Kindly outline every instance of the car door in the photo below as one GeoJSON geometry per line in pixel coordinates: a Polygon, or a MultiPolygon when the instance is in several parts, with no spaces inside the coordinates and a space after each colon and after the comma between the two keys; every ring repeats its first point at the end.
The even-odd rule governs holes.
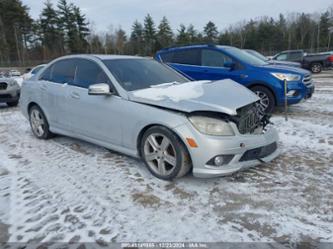
{"type": "Polygon", "coordinates": [[[230,79],[242,84],[246,84],[247,76],[246,72],[243,72],[243,68],[240,63],[236,61],[221,51],[213,49],[201,49],[201,66],[203,70],[203,79],[215,80],[230,79]],[[230,63],[234,65],[233,68],[225,67],[225,63],[230,63]]]}
{"type": "Polygon", "coordinates": [[[100,96],[88,95],[88,89],[90,85],[101,83],[106,83],[110,85],[111,89],[114,89],[109,79],[101,67],[94,61],[79,58],[81,59],[76,59],[76,72],[74,82],[68,85],[67,98],[67,108],[66,112],[68,121],[70,122],[72,132],[84,137],[115,145],[120,145],[122,140],[121,112],[124,100],[116,94],[109,96],[100,96]]]}
{"type": "Polygon", "coordinates": [[[48,120],[52,126],[56,127],[54,128],[69,130],[69,124],[68,120],[63,117],[66,116],[66,100],[67,88],[68,84],[73,82],[76,68],[75,64],[73,59],[63,59],[58,61],[57,61],[48,67],[43,73],[40,78],[39,83],[40,90],[42,91],[42,107],[48,116],[48,120]]]}
{"type": "Polygon", "coordinates": [[[297,62],[302,62],[303,58],[303,52],[298,52],[300,51],[296,52],[296,51],[294,52],[289,52],[288,55],[288,59],[287,59],[288,61],[297,62]]]}
{"type": "Polygon", "coordinates": [[[279,54],[273,58],[274,60],[281,61],[287,61],[288,59],[288,53],[287,52],[283,52],[279,54]]]}
{"type": "Polygon", "coordinates": [[[203,76],[203,70],[200,65],[201,56],[200,51],[200,49],[195,48],[187,49],[171,52],[171,55],[162,60],[165,62],[170,66],[176,70],[189,77],[195,80],[200,80],[204,79],[203,76]]]}

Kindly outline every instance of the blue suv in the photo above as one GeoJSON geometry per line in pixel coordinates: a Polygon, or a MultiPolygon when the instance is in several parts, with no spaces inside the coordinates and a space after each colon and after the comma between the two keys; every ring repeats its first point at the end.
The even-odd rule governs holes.
{"type": "Polygon", "coordinates": [[[285,100],[284,85],[284,80],[287,80],[287,99],[289,105],[298,103],[303,99],[310,98],[314,91],[314,85],[312,79],[312,75],[309,71],[299,68],[285,66],[273,65],[266,62],[237,48],[228,46],[208,45],[193,45],[184,47],[168,48],[156,52],[155,59],[161,62],[166,63],[173,68],[185,75],[195,80],[212,80],[231,79],[249,88],[259,96],[262,109],[265,113],[272,113],[275,107],[283,105],[285,100]]]}

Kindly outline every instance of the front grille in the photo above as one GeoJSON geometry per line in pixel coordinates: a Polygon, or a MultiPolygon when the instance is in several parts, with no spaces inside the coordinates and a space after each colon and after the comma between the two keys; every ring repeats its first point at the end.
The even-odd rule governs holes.
{"type": "Polygon", "coordinates": [[[0,90],[6,90],[7,88],[7,83],[3,82],[0,82],[0,90]]]}
{"type": "Polygon", "coordinates": [[[311,85],[312,83],[312,75],[310,74],[306,75],[305,75],[303,79],[303,83],[307,86],[311,85]]]}
{"type": "Polygon", "coordinates": [[[12,98],[12,96],[8,94],[0,94],[0,99],[7,99],[12,98]]]}
{"type": "Polygon", "coordinates": [[[266,146],[261,147],[249,150],[244,153],[240,160],[240,162],[247,161],[264,158],[270,155],[277,150],[277,143],[275,142],[266,146]]]}
{"type": "Polygon", "coordinates": [[[259,127],[261,122],[261,116],[259,110],[256,103],[249,105],[239,109],[238,112],[238,129],[241,134],[254,133],[255,129],[259,127]]]}

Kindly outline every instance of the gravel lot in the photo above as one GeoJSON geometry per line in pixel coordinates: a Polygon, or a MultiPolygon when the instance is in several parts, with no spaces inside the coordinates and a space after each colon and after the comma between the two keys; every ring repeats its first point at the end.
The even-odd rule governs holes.
{"type": "Polygon", "coordinates": [[[82,242],[99,241],[113,242],[128,241],[231,241],[300,242],[333,241],[333,73],[324,73],[316,77],[316,91],[312,99],[290,108],[289,122],[285,122],[282,112],[277,112],[272,120],[280,132],[282,155],[271,163],[239,173],[233,176],[213,179],[199,179],[189,176],[171,183],[165,182],[152,177],[141,162],[88,143],[60,136],[48,141],[34,139],[27,122],[17,108],[8,108],[4,105],[0,105],[0,241],[22,242],[33,241],[78,241],[82,242]]]}

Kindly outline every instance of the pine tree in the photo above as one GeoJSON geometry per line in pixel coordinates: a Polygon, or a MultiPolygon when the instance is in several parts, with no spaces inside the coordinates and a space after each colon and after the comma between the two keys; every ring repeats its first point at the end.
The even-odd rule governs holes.
{"type": "Polygon", "coordinates": [[[82,14],[80,9],[76,6],[74,6],[73,9],[73,13],[77,30],[76,38],[78,43],[76,45],[78,53],[79,52],[85,52],[87,49],[88,44],[87,40],[87,36],[88,36],[90,32],[88,27],[88,23],[84,14],[82,14]]]}
{"type": "Polygon", "coordinates": [[[132,26],[132,30],[130,38],[130,41],[131,53],[137,55],[143,55],[144,53],[144,42],[143,31],[143,27],[141,23],[136,20],[133,24],[132,26]]]}
{"type": "Polygon", "coordinates": [[[215,43],[217,41],[218,35],[218,31],[216,25],[211,21],[209,21],[204,28],[204,38],[206,42],[215,43]]]}
{"type": "Polygon", "coordinates": [[[32,28],[32,19],[29,15],[27,6],[23,5],[20,0],[0,0],[0,28],[1,36],[0,42],[1,60],[12,61],[16,61],[20,64],[24,63],[26,52],[28,48],[29,40],[31,34],[32,28]]]}
{"type": "Polygon", "coordinates": [[[149,13],[145,18],[144,21],[144,27],[143,34],[145,45],[145,55],[152,55],[155,49],[156,39],[156,31],[154,22],[149,13]]]}
{"type": "Polygon", "coordinates": [[[319,37],[320,39],[320,45],[319,43],[320,48],[326,48],[328,44],[329,33],[330,21],[330,13],[327,11],[321,15],[320,20],[320,25],[319,23],[320,29],[319,37]]]}
{"type": "Polygon", "coordinates": [[[115,33],[115,43],[116,53],[119,54],[124,54],[125,52],[125,46],[127,39],[125,31],[120,27],[115,33]]]}
{"type": "Polygon", "coordinates": [[[189,43],[189,39],[188,35],[186,31],[186,26],[183,24],[182,24],[178,27],[180,28],[176,31],[178,31],[177,40],[177,44],[181,45],[185,45],[189,43]]]}
{"type": "Polygon", "coordinates": [[[173,43],[173,33],[169,23],[168,19],[164,16],[161,21],[158,27],[157,40],[157,49],[168,47],[173,43]]]}
{"type": "Polygon", "coordinates": [[[52,3],[48,0],[45,4],[45,6],[42,11],[40,16],[39,23],[39,33],[40,39],[42,43],[43,49],[43,58],[50,58],[64,54],[64,35],[59,26],[59,21],[58,16],[56,11],[53,7],[52,3]]]}
{"type": "Polygon", "coordinates": [[[186,31],[189,44],[197,43],[200,42],[200,39],[198,35],[199,35],[197,30],[196,30],[192,24],[191,24],[187,27],[186,31]]]}

